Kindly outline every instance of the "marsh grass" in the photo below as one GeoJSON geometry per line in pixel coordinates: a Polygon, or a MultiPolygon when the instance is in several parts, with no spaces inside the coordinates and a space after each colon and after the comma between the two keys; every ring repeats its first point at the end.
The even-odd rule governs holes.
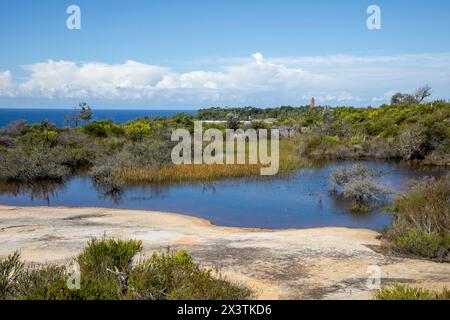
{"type": "MultiPolygon", "coordinates": [[[[223,179],[253,177],[260,176],[261,168],[264,166],[260,163],[254,164],[248,164],[248,158],[249,146],[247,142],[246,149],[246,164],[199,164],[165,165],[160,167],[150,166],[131,166],[119,169],[117,178],[124,183],[163,183],[200,182],[198,181],[206,182],[215,181],[223,179]]],[[[284,139],[280,141],[279,160],[279,175],[285,175],[301,167],[305,161],[299,157],[298,148],[298,139],[284,139]]]]}

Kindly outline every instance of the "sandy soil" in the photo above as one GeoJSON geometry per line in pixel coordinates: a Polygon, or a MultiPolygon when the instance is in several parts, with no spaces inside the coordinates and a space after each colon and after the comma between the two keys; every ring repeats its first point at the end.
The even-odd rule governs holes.
{"type": "Polygon", "coordinates": [[[51,262],[60,263],[76,255],[90,238],[102,236],[139,239],[143,241],[146,253],[167,248],[185,248],[205,266],[219,266],[224,276],[253,288],[260,299],[366,299],[372,297],[373,291],[367,287],[368,268],[379,267],[382,274],[381,284],[385,286],[397,282],[407,283],[438,290],[445,286],[450,287],[450,264],[442,264],[428,261],[385,256],[372,249],[380,245],[378,233],[370,230],[341,228],[326,228],[291,230],[266,230],[220,227],[200,218],[160,212],[86,208],[15,207],[0,206],[0,258],[19,249],[26,261],[42,263],[51,262]]]}

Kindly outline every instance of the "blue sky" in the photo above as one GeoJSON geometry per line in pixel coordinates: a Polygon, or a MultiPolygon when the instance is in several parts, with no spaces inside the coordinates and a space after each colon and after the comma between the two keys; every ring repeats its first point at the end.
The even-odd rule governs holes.
{"type": "Polygon", "coordinates": [[[409,91],[427,83],[433,87],[435,98],[449,98],[450,78],[450,43],[447,39],[450,28],[450,2],[445,0],[370,0],[316,1],[234,0],[155,0],[151,1],[59,0],[1,0],[0,5],[0,107],[67,107],[83,99],[99,107],[197,108],[206,106],[249,105],[266,107],[290,104],[295,105],[305,104],[312,95],[322,104],[367,106],[386,102],[392,92],[400,90],[409,91]],[[66,8],[73,3],[81,8],[81,30],[67,30],[66,25],[66,8]],[[366,8],[374,3],[381,8],[382,30],[368,30],[366,8]]]}

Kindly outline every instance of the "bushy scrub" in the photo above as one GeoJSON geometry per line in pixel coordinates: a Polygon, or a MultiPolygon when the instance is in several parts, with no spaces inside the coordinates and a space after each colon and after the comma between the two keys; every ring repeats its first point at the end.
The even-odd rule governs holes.
{"type": "Polygon", "coordinates": [[[137,142],[137,141],[141,141],[145,138],[150,136],[152,132],[152,129],[150,123],[145,121],[141,121],[137,120],[138,121],[133,121],[129,123],[124,127],[127,137],[131,140],[137,142]]]}
{"type": "Polygon", "coordinates": [[[112,120],[105,120],[103,121],[95,121],[87,124],[82,127],[82,131],[87,134],[96,137],[102,137],[104,138],[110,135],[119,136],[123,136],[125,133],[125,129],[121,126],[113,123],[112,120]]]}
{"type": "Polygon", "coordinates": [[[33,148],[20,148],[14,151],[10,151],[0,154],[0,179],[21,182],[32,182],[38,180],[59,180],[64,178],[69,172],[69,167],[65,165],[63,155],[58,149],[50,148],[35,147],[33,148]]]}
{"type": "Polygon", "coordinates": [[[80,267],[81,275],[81,284],[82,290],[81,294],[84,299],[120,299],[125,287],[126,283],[122,282],[118,276],[123,273],[124,277],[132,271],[132,264],[134,256],[142,251],[142,242],[133,240],[93,239],[76,259],[80,267]]]}
{"type": "Polygon", "coordinates": [[[5,151],[0,153],[0,180],[4,180],[29,183],[37,181],[48,180],[61,180],[71,173],[81,168],[90,166],[93,162],[97,153],[101,151],[96,143],[88,139],[86,135],[73,129],[59,129],[47,122],[44,121],[39,124],[34,125],[12,124],[0,133],[2,137],[6,136],[12,139],[5,151]]]}
{"type": "Polygon", "coordinates": [[[26,300],[67,300],[76,298],[76,293],[67,289],[67,276],[66,268],[63,266],[47,265],[49,266],[40,266],[26,269],[22,274],[18,282],[17,280],[16,289],[17,299],[26,300]]]}
{"type": "Polygon", "coordinates": [[[162,166],[171,163],[171,154],[172,142],[168,141],[149,141],[147,139],[141,142],[128,143],[124,144],[121,150],[104,156],[98,157],[93,167],[91,168],[90,173],[96,184],[106,192],[119,191],[129,180],[140,181],[139,177],[133,176],[133,180],[126,172],[135,172],[143,169],[150,170],[157,170],[162,166]]]}
{"type": "Polygon", "coordinates": [[[80,290],[71,290],[66,286],[69,273],[67,266],[57,266],[51,265],[25,268],[17,252],[6,259],[0,261],[0,299],[72,300],[117,300],[121,299],[138,300],[146,299],[153,300],[178,299],[225,299],[229,300],[250,298],[252,294],[248,289],[231,283],[223,279],[217,271],[201,268],[186,251],[170,251],[159,253],[154,253],[148,258],[141,256],[139,261],[137,256],[142,250],[142,242],[133,240],[91,239],[86,248],[74,259],[79,263],[81,274],[80,290]]]}
{"type": "Polygon", "coordinates": [[[448,158],[450,143],[450,103],[441,101],[437,101],[430,103],[420,104],[383,105],[378,108],[364,108],[336,107],[329,111],[319,107],[314,112],[321,111],[311,124],[306,121],[313,112],[304,111],[299,122],[313,129],[311,133],[305,134],[304,142],[301,148],[302,155],[318,157],[324,157],[340,159],[354,159],[369,158],[415,160],[426,160],[428,164],[443,165],[449,165],[448,158]],[[332,143],[337,141],[335,137],[339,137],[339,143],[332,143]]]}
{"type": "Polygon", "coordinates": [[[20,255],[17,251],[6,258],[6,259],[0,261],[0,300],[10,299],[14,297],[17,293],[17,284],[21,277],[24,269],[24,264],[20,260],[20,255]]]}
{"type": "Polygon", "coordinates": [[[391,287],[382,289],[378,291],[375,295],[375,299],[380,300],[450,300],[450,290],[445,289],[441,292],[435,292],[425,289],[412,287],[405,285],[397,284],[391,287]]]}
{"type": "Polygon", "coordinates": [[[405,193],[395,199],[392,212],[394,216],[394,221],[387,231],[386,236],[389,241],[389,247],[393,250],[400,253],[416,255],[439,260],[450,261],[450,174],[445,177],[439,178],[424,178],[420,180],[412,180],[408,182],[407,189],[405,193]]]}
{"type": "Polygon", "coordinates": [[[170,251],[159,254],[155,253],[149,258],[138,264],[130,275],[129,284],[133,289],[131,293],[133,298],[142,299],[164,299],[179,300],[192,299],[199,300],[226,299],[235,300],[248,298],[251,294],[249,290],[232,284],[222,279],[214,277],[214,271],[209,269],[202,269],[194,261],[186,251],[181,250],[176,252],[170,251]]]}
{"type": "Polygon", "coordinates": [[[375,171],[361,165],[354,165],[350,168],[338,168],[332,173],[330,179],[333,186],[333,191],[347,198],[352,199],[352,210],[359,211],[368,209],[367,202],[378,200],[391,193],[389,186],[377,184],[374,179],[381,176],[382,172],[375,171]]]}

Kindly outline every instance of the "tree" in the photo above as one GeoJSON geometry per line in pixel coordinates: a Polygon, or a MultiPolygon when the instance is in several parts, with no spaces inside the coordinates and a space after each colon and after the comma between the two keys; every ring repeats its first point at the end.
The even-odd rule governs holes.
{"type": "Polygon", "coordinates": [[[240,124],[238,115],[235,113],[228,113],[227,116],[227,128],[235,130],[239,128],[239,124],[240,124]]]}
{"type": "Polygon", "coordinates": [[[413,93],[412,94],[402,93],[399,92],[395,94],[391,97],[391,105],[403,105],[401,104],[416,105],[422,103],[425,99],[431,96],[431,89],[432,88],[427,85],[424,86],[418,89],[413,93]]]}
{"type": "Polygon", "coordinates": [[[74,123],[76,127],[79,123],[81,121],[87,121],[91,120],[92,116],[92,111],[90,106],[85,102],[81,102],[75,110],[72,116],[69,116],[65,117],[65,121],[69,123],[74,123]]]}
{"type": "Polygon", "coordinates": [[[416,90],[416,91],[414,94],[414,96],[418,104],[420,104],[424,100],[429,97],[431,96],[431,87],[430,87],[427,85],[426,85],[422,87],[416,90]]]}

